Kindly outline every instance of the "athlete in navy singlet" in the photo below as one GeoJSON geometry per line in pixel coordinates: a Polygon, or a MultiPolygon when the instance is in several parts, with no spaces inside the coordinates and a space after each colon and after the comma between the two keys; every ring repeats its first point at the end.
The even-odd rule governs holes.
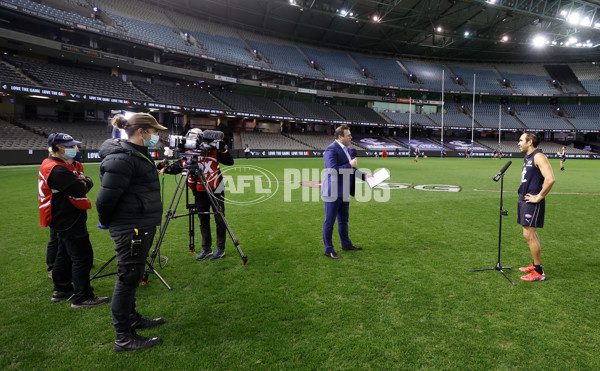
{"type": "Polygon", "coordinates": [[[559,154],[561,157],[560,166],[560,170],[562,171],[566,170],[564,168],[564,163],[566,160],[566,148],[564,145],[562,148],[562,153],[559,153],[559,154]]]}
{"type": "Polygon", "coordinates": [[[518,205],[518,218],[517,222],[523,226],[523,235],[529,246],[533,259],[533,263],[527,267],[522,267],[518,270],[530,273],[520,279],[531,281],[545,280],[545,276],[541,262],[541,247],[536,228],[543,228],[545,209],[545,197],[550,191],[555,181],[554,174],[547,158],[541,151],[537,149],[540,141],[539,137],[533,133],[526,133],[521,136],[518,144],[521,151],[525,154],[520,186],[518,192],[519,196],[518,205]]]}

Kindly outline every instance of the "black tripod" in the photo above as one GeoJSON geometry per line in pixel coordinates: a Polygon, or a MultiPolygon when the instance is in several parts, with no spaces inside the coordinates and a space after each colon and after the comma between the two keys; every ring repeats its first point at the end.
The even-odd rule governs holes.
{"type": "Polygon", "coordinates": [[[499,179],[501,181],[500,202],[499,224],[498,245],[498,259],[495,267],[489,268],[475,269],[471,269],[468,271],[479,271],[496,270],[502,273],[514,287],[516,285],[506,274],[502,269],[511,269],[514,267],[503,267],[501,263],[501,239],[502,221],[502,217],[508,215],[507,211],[503,209],[503,182],[504,174],[507,169],[512,163],[512,161],[508,161],[508,162],[493,179],[496,183],[499,179]]]}
{"type": "MultiPolygon", "coordinates": [[[[217,202],[217,198],[205,177],[203,169],[200,168],[198,158],[204,157],[201,153],[183,154],[189,157],[186,163],[186,167],[179,176],[176,187],[167,212],[165,222],[162,227],[154,249],[150,256],[149,267],[153,264],[158,255],[168,226],[171,219],[189,216],[189,227],[190,249],[191,252],[195,251],[194,244],[194,223],[193,216],[207,213],[212,215],[216,214],[223,222],[243,262],[243,265],[247,265],[248,257],[244,254],[239,245],[239,241],[236,238],[226,219],[224,214],[217,202]],[[201,183],[206,191],[214,212],[207,212],[199,211],[189,203],[188,188],[183,180],[187,179],[188,175],[192,175],[201,181],[201,183]],[[186,190],[186,206],[189,211],[183,214],[175,214],[184,190],[186,190]]],[[[144,275],[142,282],[147,283],[148,274],[156,272],[147,270],[144,275]]]]}
{"type": "MultiPolygon", "coordinates": [[[[99,274],[118,256],[115,254],[90,278],[90,282],[95,279],[109,276],[118,274],[116,272],[109,273],[103,274],[99,274]]],[[[147,269],[144,274],[146,278],[148,273],[152,273],[156,275],[163,284],[170,290],[173,290],[162,277],[158,273],[153,266],[154,261],[150,262],[146,260],[147,269]]],[[[147,281],[143,281],[143,284],[147,283],[147,281]]]]}

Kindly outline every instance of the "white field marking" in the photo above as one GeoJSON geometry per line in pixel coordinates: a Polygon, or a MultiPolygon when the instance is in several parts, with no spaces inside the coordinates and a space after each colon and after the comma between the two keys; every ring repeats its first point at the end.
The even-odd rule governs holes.
{"type": "MultiPolygon", "coordinates": [[[[582,192],[554,192],[552,191],[548,194],[555,195],[588,195],[599,196],[600,194],[600,193],[582,192]]],[[[488,190],[474,189],[474,191],[479,192],[495,192],[499,193],[501,191],[497,190],[488,190]]],[[[518,191],[512,190],[505,190],[502,192],[507,193],[515,193],[518,191]]]]}

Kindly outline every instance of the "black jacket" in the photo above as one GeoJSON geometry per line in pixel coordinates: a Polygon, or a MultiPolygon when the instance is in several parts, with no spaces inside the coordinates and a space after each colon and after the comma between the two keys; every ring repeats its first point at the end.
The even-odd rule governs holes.
{"type": "MultiPolygon", "coordinates": [[[[68,196],[77,197],[85,197],[93,185],[92,181],[83,181],[70,170],[62,166],[55,166],[49,176],[47,181],[49,187],[56,191],[52,197],[52,221],[50,226],[58,231],[65,231],[74,226],[76,222],[85,223],[87,219],[87,211],[78,209],[68,200],[68,196]]],[[[51,157],[54,161],[64,162],[61,158],[51,157]]]]}
{"type": "Polygon", "coordinates": [[[104,142],[99,150],[102,161],[100,168],[101,186],[96,199],[96,206],[100,223],[109,226],[111,230],[123,230],[156,226],[160,224],[163,211],[160,190],[160,186],[157,169],[154,163],[150,158],[147,147],[139,146],[121,139],[109,139],[104,142]]]}

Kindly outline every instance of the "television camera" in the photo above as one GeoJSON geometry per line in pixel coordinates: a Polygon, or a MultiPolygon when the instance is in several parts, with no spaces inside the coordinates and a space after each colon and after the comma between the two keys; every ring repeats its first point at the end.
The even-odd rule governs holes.
{"type": "MultiPolygon", "coordinates": [[[[248,257],[243,252],[227,221],[223,212],[218,204],[217,199],[205,176],[203,166],[209,155],[209,151],[214,150],[221,151],[220,147],[224,137],[223,132],[210,130],[191,129],[186,136],[174,135],[169,135],[169,144],[164,153],[166,157],[172,158],[174,162],[170,162],[166,159],[157,164],[157,168],[166,174],[179,175],[173,196],[170,203],[167,213],[154,249],[150,256],[152,264],[160,250],[170,220],[177,218],[188,216],[189,252],[195,252],[194,231],[194,224],[193,216],[201,214],[213,214],[222,219],[234,245],[243,261],[243,265],[247,264],[248,257]],[[201,182],[209,198],[213,212],[205,212],[197,210],[195,202],[190,202],[188,191],[189,189],[186,185],[188,177],[201,182]],[[185,189],[185,201],[187,212],[182,214],[177,214],[177,208],[182,197],[185,189]]],[[[148,280],[145,274],[143,281],[148,280]]]]}

